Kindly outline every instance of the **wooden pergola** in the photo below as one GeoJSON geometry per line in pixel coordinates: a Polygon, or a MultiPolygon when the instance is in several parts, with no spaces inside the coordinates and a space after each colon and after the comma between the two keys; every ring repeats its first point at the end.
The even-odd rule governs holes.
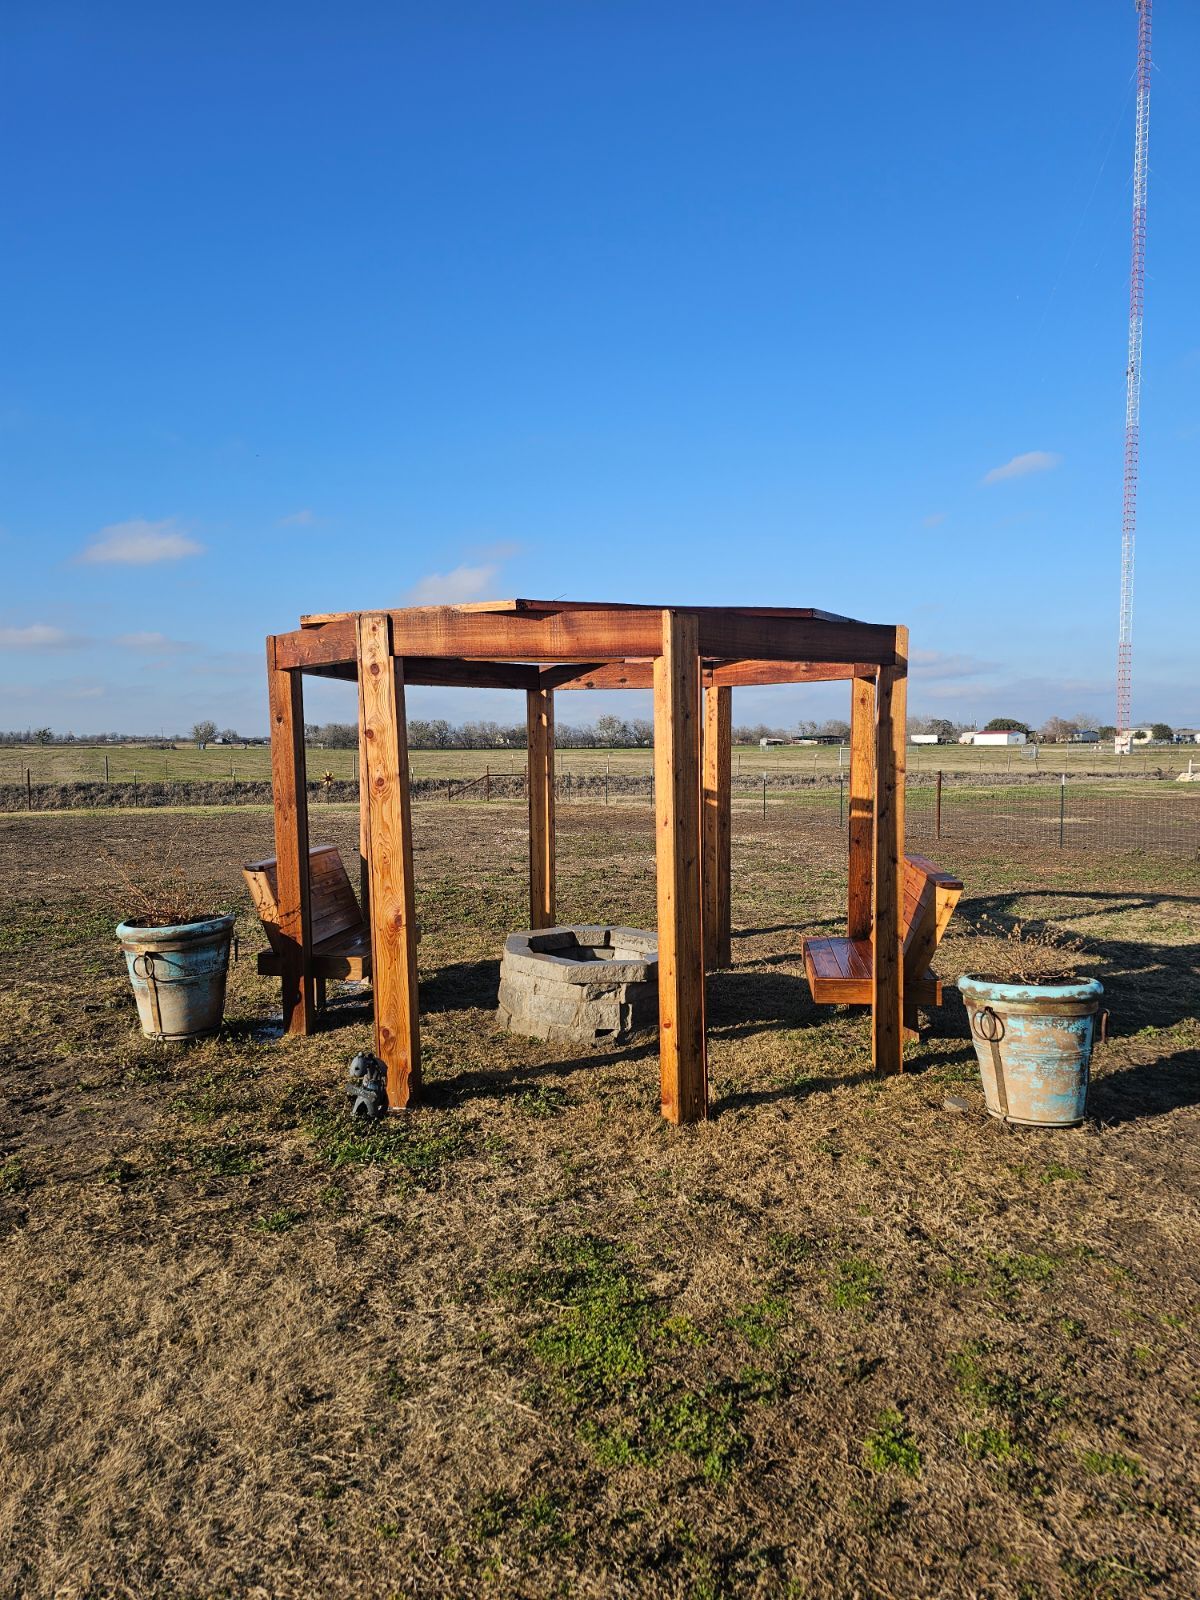
{"type": "Polygon", "coordinates": [[[733,687],[832,680],[851,682],[848,935],[873,943],[872,1050],[876,1070],[901,1071],[904,1036],[903,939],[904,781],[908,634],[903,626],[870,624],[812,609],[757,607],[668,607],[518,599],[469,605],[306,616],[297,631],[267,638],[284,1024],[294,1034],[316,1029],[302,682],[305,674],[358,682],[360,755],[360,841],[363,911],[371,936],[376,1052],[386,1065],[389,1110],[412,1106],[420,1092],[418,986],[405,685],[523,689],[527,705],[531,927],[550,927],[555,921],[554,702],[558,690],[653,688],[662,1113],[673,1122],[693,1122],[708,1114],[704,973],[730,963],[731,696],[733,687]]]}

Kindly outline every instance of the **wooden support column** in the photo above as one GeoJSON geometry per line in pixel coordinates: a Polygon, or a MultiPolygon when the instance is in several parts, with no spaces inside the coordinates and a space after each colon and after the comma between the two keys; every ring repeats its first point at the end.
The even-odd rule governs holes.
{"type": "Polygon", "coordinates": [[[364,705],[362,670],[357,673],[358,687],[358,771],[359,793],[359,898],[364,925],[370,927],[370,803],[368,779],[368,755],[366,733],[367,720],[364,705]]]}
{"type": "Polygon", "coordinates": [[[896,629],[896,665],[880,669],[877,688],[874,877],[872,1045],[875,1070],[884,1074],[902,1071],[904,1030],[903,972],[903,891],[908,631],[902,627],[896,629]]]}
{"type": "Polygon", "coordinates": [[[556,909],[554,764],[555,748],[554,725],[554,693],[552,689],[540,688],[527,691],[527,752],[529,823],[530,896],[530,928],[545,928],[555,925],[556,909]]]}
{"type": "Polygon", "coordinates": [[[390,618],[385,614],[361,614],[356,620],[362,724],[360,728],[368,799],[369,896],[375,1026],[375,1052],[387,1067],[386,1089],[389,1112],[401,1110],[416,1102],[421,1087],[417,973],[417,928],[414,900],[408,758],[402,662],[392,655],[390,618]]]}
{"type": "Polygon", "coordinates": [[[873,834],[874,776],[876,756],[875,683],[873,678],[852,680],[849,784],[848,849],[848,938],[865,939],[872,937],[873,834]]]}
{"type": "Polygon", "coordinates": [[[315,1031],[317,1011],[315,984],[311,970],[312,941],[309,872],[309,847],[302,681],[300,672],[277,668],[274,637],[267,638],[267,653],[272,774],[281,965],[281,996],[284,1031],[305,1036],[315,1031]]]}
{"type": "Polygon", "coordinates": [[[704,689],[703,772],[703,925],[706,971],[727,968],[731,963],[731,756],[732,688],[716,686],[704,689]]]}
{"type": "Polygon", "coordinates": [[[704,957],[702,927],[699,704],[700,694],[699,627],[696,615],[665,610],[662,614],[662,652],[654,665],[655,779],[660,1038],[661,1104],[663,1116],[675,1123],[699,1121],[707,1117],[707,1072],[704,1009],[704,957]]]}

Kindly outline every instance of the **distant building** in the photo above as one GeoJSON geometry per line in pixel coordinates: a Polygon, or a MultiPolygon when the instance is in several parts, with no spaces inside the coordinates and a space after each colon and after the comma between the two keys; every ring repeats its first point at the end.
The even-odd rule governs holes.
{"type": "Polygon", "coordinates": [[[767,749],[773,747],[788,745],[791,741],[785,738],[775,737],[762,737],[759,742],[762,749],[767,749]]]}
{"type": "Polygon", "coordinates": [[[1174,732],[1174,743],[1191,743],[1200,744],[1200,729],[1184,728],[1176,728],[1174,732]]]}
{"type": "Polygon", "coordinates": [[[1096,730],[1086,729],[1081,729],[1069,734],[1068,743],[1091,744],[1099,742],[1099,734],[1096,730]]]}
{"type": "Polygon", "coordinates": [[[984,730],[962,735],[959,742],[980,746],[1024,746],[1027,742],[1027,737],[1024,732],[1016,730],[984,730]]]}
{"type": "Polygon", "coordinates": [[[936,745],[940,742],[938,734],[926,733],[918,733],[910,736],[910,743],[917,745],[936,745]]]}

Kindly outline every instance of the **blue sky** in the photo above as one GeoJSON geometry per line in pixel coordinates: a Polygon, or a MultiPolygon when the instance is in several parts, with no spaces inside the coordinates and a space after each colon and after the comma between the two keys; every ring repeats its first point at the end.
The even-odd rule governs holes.
{"type": "MultiPolygon", "coordinates": [[[[555,3],[106,5],[10,0],[2,91],[5,338],[0,391],[0,726],[173,731],[205,715],[254,733],[266,729],[261,640],[309,611],[517,594],[701,603],[809,604],[912,628],[913,710],[963,719],[1081,713],[1111,721],[1117,610],[1135,24],[1129,0],[1053,4],[555,3]]],[[[1135,716],[1200,724],[1195,552],[1200,448],[1200,96],[1200,10],[1163,0],[1156,8],[1141,501],[1135,624],[1135,716]]],[[[737,721],[839,714],[842,687],[737,692],[737,721]]],[[[517,716],[512,697],[413,690],[415,715],[517,716]]],[[[562,717],[644,711],[640,697],[573,696],[562,717]]],[[[322,684],[309,694],[311,717],[353,716],[352,693],[322,684]]]]}

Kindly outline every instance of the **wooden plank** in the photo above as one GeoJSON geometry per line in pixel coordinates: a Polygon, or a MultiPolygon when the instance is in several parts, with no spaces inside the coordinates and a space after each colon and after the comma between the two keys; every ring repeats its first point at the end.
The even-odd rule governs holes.
{"type": "Polygon", "coordinates": [[[308,862],[309,850],[302,680],[299,673],[279,669],[275,638],[267,638],[269,706],[276,857],[276,891],[279,933],[275,942],[281,963],[281,999],[284,1031],[305,1036],[315,1031],[317,1011],[314,978],[310,963],[312,938],[308,862]]]}
{"type": "Polygon", "coordinates": [[[386,614],[364,614],[357,619],[357,650],[359,662],[369,814],[370,919],[375,1022],[375,1052],[387,1067],[386,1091],[389,1111],[398,1111],[416,1102],[420,1091],[420,1055],[417,975],[417,925],[415,916],[407,742],[402,665],[394,659],[386,614]]]}
{"type": "Polygon", "coordinates": [[[697,619],[692,615],[668,610],[661,613],[661,656],[656,660],[654,685],[656,846],[659,977],[661,1104],[663,1116],[674,1123],[690,1123],[707,1117],[707,1080],[700,846],[700,745],[699,722],[700,672],[697,619]]]}
{"type": "MultiPolygon", "coordinates": [[[[529,614],[467,612],[451,607],[391,611],[395,654],[473,660],[532,662],[606,662],[655,656],[659,648],[659,610],[616,608],[529,614]]],[[[699,648],[705,658],[893,664],[895,651],[895,629],[884,625],[718,609],[704,612],[699,621],[699,648]]],[[[308,668],[355,659],[355,621],[348,619],[329,622],[276,637],[277,661],[282,666],[308,668]]]]}
{"type": "Polygon", "coordinates": [[[873,679],[855,679],[852,685],[848,813],[848,882],[847,933],[853,939],[871,937],[874,766],[875,762],[875,684],[873,679]]]}
{"type": "Polygon", "coordinates": [[[902,1071],[904,1034],[902,876],[904,856],[904,791],[906,750],[907,628],[896,628],[896,667],[882,667],[877,681],[873,923],[874,977],[872,1012],[872,1042],[875,1070],[885,1074],[902,1071]]]}
{"type": "Polygon", "coordinates": [[[613,662],[582,667],[572,664],[541,668],[541,682],[544,687],[572,690],[596,689],[649,688],[653,687],[653,659],[643,661],[613,662]]]}
{"type": "Polygon", "coordinates": [[[370,803],[367,776],[369,759],[366,735],[366,713],[364,705],[362,674],[356,661],[355,672],[358,694],[359,873],[359,897],[364,923],[369,929],[371,892],[370,873],[370,803]]]}
{"type": "Polygon", "coordinates": [[[530,928],[542,928],[554,926],[556,914],[556,856],[554,778],[554,693],[552,689],[543,688],[527,691],[527,755],[528,771],[530,928]]]}
{"type": "MultiPolygon", "coordinates": [[[[663,610],[662,604],[649,605],[645,602],[516,598],[457,603],[453,608],[465,612],[498,613],[544,613],[571,610],[663,610]]],[[[740,607],[684,606],[675,608],[692,614],[701,615],[719,610],[732,610],[747,616],[777,616],[815,618],[834,621],[852,621],[848,617],[813,607],[740,607]]],[[[331,621],[351,619],[358,613],[351,612],[306,613],[299,618],[301,628],[317,627],[331,621]]]]}
{"type": "Polygon", "coordinates": [[[728,687],[707,687],[704,691],[703,771],[703,882],[704,890],[703,921],[706,971],[727,968],[731,963],[731,755],[732,689],[728,687]]]}
{"type": "Polygon", "coordinates": [[[733,687],[824,681],[839,681],[862,677],[873,679],[877,667],[868,663],[791,662],[754,660],[743,660],[716,663],[706,675],[706,682],[733,687]]]}

